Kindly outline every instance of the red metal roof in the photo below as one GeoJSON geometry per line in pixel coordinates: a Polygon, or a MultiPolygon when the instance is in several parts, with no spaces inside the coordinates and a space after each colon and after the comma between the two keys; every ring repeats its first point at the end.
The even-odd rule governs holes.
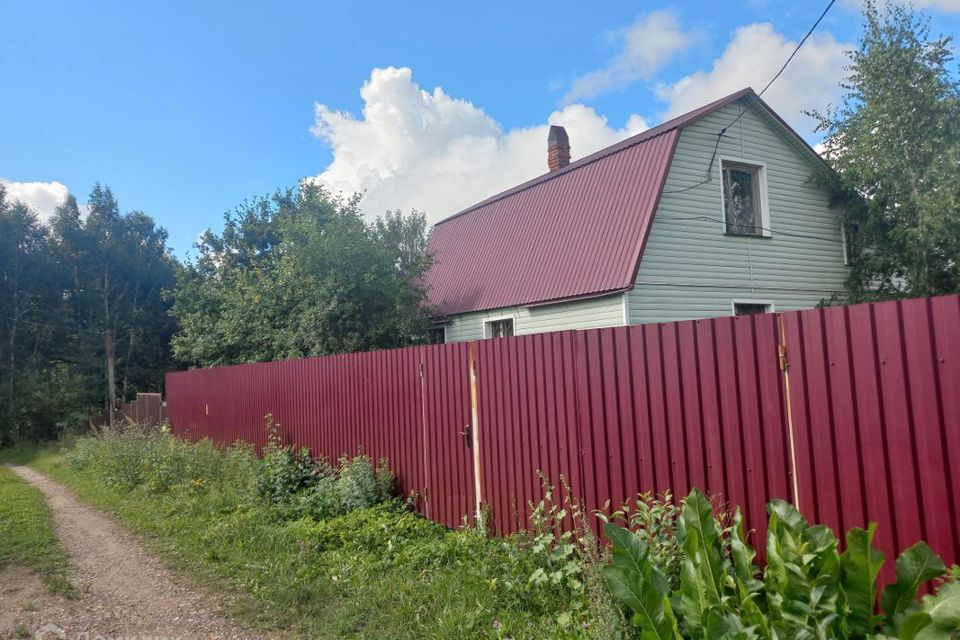
{"type": "Polygon", "coordinates": [[[435,262],[426,277],[431,301],[442,316],[494,308],[534,304],[615,293],[631,288],[681,128],[746,95],[756,96],[751,89],[745,89],[581,159],[483,201],[436,224],[429,243],[435,262]]]}

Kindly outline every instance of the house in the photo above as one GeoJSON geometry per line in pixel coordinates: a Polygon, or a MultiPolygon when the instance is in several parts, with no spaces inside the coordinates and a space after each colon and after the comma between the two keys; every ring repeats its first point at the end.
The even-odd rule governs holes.
{"type": "Polygon", "coordinates": [[[560,127],[551,127],[548,143],[548,173],[494,196],[437,223],[429,243],[435,262],[425,280],[438,315],[434,339],[456,341],[570,329],[580,329],[809,308],[841,291],[847,274],[845,244],[837,211],[830,208],[828,194],[810,180],[823,161],[752,89],[745,89],[571,163],[567,133],[560,127]]]}

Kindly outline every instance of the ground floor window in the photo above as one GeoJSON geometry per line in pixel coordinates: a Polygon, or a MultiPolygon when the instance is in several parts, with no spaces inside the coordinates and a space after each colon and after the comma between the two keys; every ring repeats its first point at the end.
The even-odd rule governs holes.
{"type": "Polygon", "coordinates": [[[442,344],[446,343],[446,325],[435,325],[430,328],[428,332],[428,344],[442,344]]]}
{"type": "Polygon", "coordinates": [[[749,300],[751,301],[733,301],[733,315],[738,316],[771,313],[773,310],[773,302],[749,300]]]}
{"type": "Polygon", "coordinates": [[[490,338],[499,338],[510,337],[514,335],[514,324],[512,318],[503,318],[489,321],[485,323],[485,337],[490,338]]]}

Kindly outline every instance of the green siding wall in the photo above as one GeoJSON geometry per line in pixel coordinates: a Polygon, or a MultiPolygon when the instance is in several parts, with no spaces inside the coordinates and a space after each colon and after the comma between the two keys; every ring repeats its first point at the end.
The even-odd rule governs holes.
{"type": "Polygon", "coordinates": [[[618,294],[599,298],[531,307],[521,307],[469,313],[454,317],[447,326],[446,338],[448,342],[454,342],[484,338],[484,323],[490,319],[508,316],[513,318],[515,331],[517,335],[572,329],[584,329],[624,325],[624,294],[618,294]]]}
{"type": "Polygon", "coordinates": [[[503,316],[513,317],[516,334],[624,325],[624,302],[630,324],[729,316],[733,300],[773,302],[777,311],[810,308],[842,289],[847,274],[837,212],[829,207],[827,194],[808,182],[814,167],[796,141],[788,139],[768,115],[749,110],[722,138],[712,170],[713,180],[680,193],[671,193],[705,180],[718,132],[738,115],[742,102],[720,110],[683,130],[638,271],[635,288],[626,294],[527,308],[523,307],[470,313],[453,318],[447,328],[447,340],[451,342],[484,338],[484,321],[503,316]],[[722,156],[765,164],[771,238],[750,238],[724,235],[720,164],[722,156]]]}
{"type": "Polygon", "coordinates": [[[808,181],[814,167],[801,151],[763,116],[750,109],[722,138],[712,170],[712,181],[680,193],[670,193],[704,181],[718,132],[738,115],[741,103],[724,108],[683,130],[637,275],[635,289],[629,293],[629,316],[631,324],[731,315],[732,299],[753,299],[773,302],[777,311],[814,307],[821,300],[842,290],[846,272],[837,212],[829,208],[827,195],[808,181]],[[724,156],[765,164],[771,234],[769,238],[743,238],[724,235],[719,159],[724,156]]]}

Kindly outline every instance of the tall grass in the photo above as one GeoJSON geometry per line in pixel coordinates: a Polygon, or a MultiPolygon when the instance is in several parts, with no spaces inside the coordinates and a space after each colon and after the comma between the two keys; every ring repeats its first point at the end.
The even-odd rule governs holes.
{"type": "Polygon", "coordinates": [[[253,624],[318,638],[555,638],[618,637],[608,619],[618,619],[589,600],[600,564],[586,564],[568,539],[547,539],[544,532],[493,540],[474,529],[447,530],[410,511],[401,499],[385,496],[389,475],[364,458],[344,459],[332,466],[276,444],[261,461],[244,444],[221,449],[206,441],[194,445],[154,431],[125,430],[81,438],[64,454],[38,460],[37,467],[74,488],[81,496],[106,509],[149,540],[164,557],[226,593],[225,605],[253,624]],[[563,580],[552,577],[562,567],[563,580]]]}
{"type": "Polygon", "coordinates": [[[76,592],[68,577],[68,555],[59,543],[53,529],[51,516],[42,493],[18,477],[12,470],[0,466],[0,570],[13,565],[22,565],[38,573],[48,591],[70,596],[76,592]]]}

